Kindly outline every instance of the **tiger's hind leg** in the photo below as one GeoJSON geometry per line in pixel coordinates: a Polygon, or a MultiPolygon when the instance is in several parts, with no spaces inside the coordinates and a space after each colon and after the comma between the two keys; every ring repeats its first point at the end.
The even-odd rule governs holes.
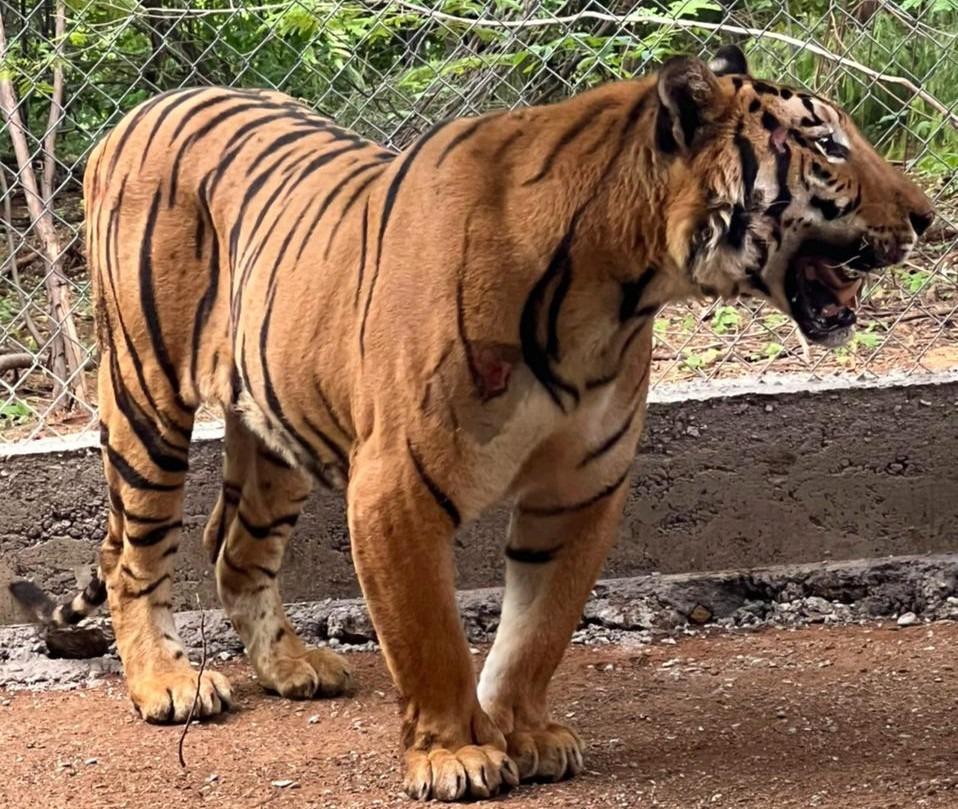
{"type": "MultiPolygon", "coordinates": [[[[99,396],[103,461],[110,498],[108,529],[100,552],[100,566],[104,577],[117,646],[125,672],[130,698],[140,715],[150,722],[183,722],[189,714],[197,692],[197,674],[190,665],[175,628],[171,600],[173,561],[181,536],[183,491],[193,414],[186,409],[160,405],[152,394],[133,393],[120,373],[116,350],[106,349],[100,365],[99,396]]],[[[220,713],[230,705],[231,693],[227,678],[215,671],[205,671],[201,678],[196,715],[202,717],[220,713]]]]}
{"type": "Polygon", "coordinates": [[[346,660],[329,650],[307,647],[297,635],[285,614],[278,584],[278,575],[289,536],[313,485],[309,477],[273,453],[235,414],[228,413],[226,420],[224,486],[207,527],[203,540],[215,565],[218,591],[227,614],[242,640],[262,686],[289,698],[331,697],[347,691],[352,678],[346,660]]]}

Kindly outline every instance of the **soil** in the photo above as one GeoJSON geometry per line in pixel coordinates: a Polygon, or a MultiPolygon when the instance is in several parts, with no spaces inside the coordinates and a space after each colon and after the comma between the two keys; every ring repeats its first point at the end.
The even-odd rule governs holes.
{"type": "MultiPolygon", "coordinates": [[[[958,624],[947,621],[904,628],[880,624],[739,633],[716,632],[652,646],[573,647],[564,660],[555,682],[556,716],[576,726],[588,744],[586,773],[560,784],[523,785],[498,801],[514,807],[723,807],[879,809],[958,806],[958,756],[955,749],[954,708],[958,694],[953,650],[958,642],[958,624]]],[[[262,693],[243,663],[224,664],[239,700],[236,711],[220,720],[191,726],[185,741],[186,770],[177,763],[178,728],[148,726],[132,716],[120,678],[110,676],[100,688],[68,692],[0,692],[1,805],[59,807],[176,807],[200,802],[223,807],[351,807],[411,805],[399,792],[397,703],[380,655],[366,652],[350,656],[361,684],[355,697],[324,702],[292,703],[262,693]]]]}

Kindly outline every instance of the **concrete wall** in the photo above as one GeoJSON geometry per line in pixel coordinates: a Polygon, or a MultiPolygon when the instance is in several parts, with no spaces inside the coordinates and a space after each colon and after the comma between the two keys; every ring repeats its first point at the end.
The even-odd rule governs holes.
{"type": "MultiPolygon", "coordinates": [[[[698,390],[681,391],[650,403],[647,434],[639,455],[620,540],[606,567],[604,577],[634,576],[651,571],[680,572],[958,550],[958,383],[953,377],[933,384],[805,391],[774,388],[744,393],[709,386],[718,396],[703,398],[698,390]]],[[[105,521],[106,500],[98,454],[93,448],[0,456],[0,623],[20,620],[4,585],[13,577],[28,577],[59,594],[70,591],[94,559],[105,521]]],[[[300,521],[284,567],[283,590],[288,602],[358,594],[340,498],[320,493],[313,497],[300,521]]],[[[204,606],[216,601],[210,571],[200,546],[203,523],[218,490],[221,446],[217,439],[195,442],[185,512],[186,537],[179,555],[176,596],[179,607],[195,608],[197,592],[204,606]]],[[[498,510],[456,537],[460,588],[469,589],[499,585],[506,510],[498,510]]]]}

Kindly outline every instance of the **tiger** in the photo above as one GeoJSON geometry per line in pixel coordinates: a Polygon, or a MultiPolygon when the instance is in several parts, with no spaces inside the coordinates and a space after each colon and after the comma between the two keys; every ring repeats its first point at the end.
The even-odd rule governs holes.
{"type": "Polygon", "coordinates": [[[450,801],[490,797],[523,781],[557,781],[582,771],[584,743],[574,729],[551,715],[548,688],[618,530],[645,414],[655,315],[665,304],[691,299],[755,297],[791,317],[808,341],[836,347],[852,337],[862,279],[906,258],[935,215],[927,195],[879,155],[840,108],[815,94],[754,78],[739,47],[726,45],[709,61],[678,55],[643,77],[606,83],[558,102],[439,121],[399,154],[371,142],[276,91],[214,87],[179,89],[151,98],[130,112],[92,151],[84,175],[87,241],[99,345],[98,396],[109,513],[97,574],[81,594],[60,605],[25,581],[14,585],[17,596],[49,624],[74,624],[107,600],[130,699],[148,722],[186,722],[197,694],[197,716],[211,717],[231,707],[231,685],[220,671],[193,671],[172,619],[173,564],[183,528],[183,492],[193,420],[201,403],[221,404],[224,415],[223,483],[203,535],[221,601],[262,686],[287,698],[333,697],[353,690],[349,665],[340,654],[303,644],[284,612],[277,576],[291,532],[315,484],[344,490],[354,566],[400,703],[403,787],[411,798],[450,801]],[[496,635],[478,677],[456,606],[452,539],[457,529],[501,501],[511,503],[503,601],[496,635]]]}

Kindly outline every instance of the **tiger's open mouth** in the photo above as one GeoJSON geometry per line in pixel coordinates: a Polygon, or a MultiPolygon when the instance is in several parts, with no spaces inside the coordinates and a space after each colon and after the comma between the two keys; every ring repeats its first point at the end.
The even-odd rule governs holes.
{"type": "Polygon", "coordinates": [[[832,346],[839,345],[850,337],[855,323],[858,298],[865,273],[881,266],[873,251],[859,242],[849,246],[808,239],[798,249],[790,260],[785,278],[786,292],[792,316],[805,336],[811,341],[832,346]]]}

